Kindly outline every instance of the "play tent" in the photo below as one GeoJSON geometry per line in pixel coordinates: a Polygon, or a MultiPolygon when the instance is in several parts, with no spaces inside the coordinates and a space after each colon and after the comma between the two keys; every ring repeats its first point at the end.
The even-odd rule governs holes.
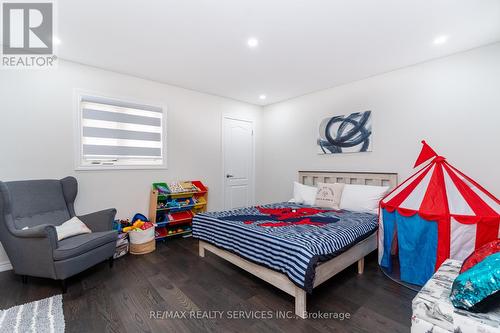
{"type": "Polygon", "coordinates": [[[391,272],[393,261],[390,254],[397,254],[399,258],[400,279],[411,284],[422,285],[428,280],[445,259],[449,258],[463,260],[476,249],[482,245],[499,237],[500,201],[476,182],[448,163],[445,158],[436,154],[432,148],[422,141],[423,147],[415,166],[415,168],[431,158],[430,162],[388,194],[380,203],[379,246],[379,264],[384,268],[391,272]]]}

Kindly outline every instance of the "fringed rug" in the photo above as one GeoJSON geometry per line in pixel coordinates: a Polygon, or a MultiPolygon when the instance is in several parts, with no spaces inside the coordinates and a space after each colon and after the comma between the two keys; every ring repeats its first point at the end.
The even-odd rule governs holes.
{"type": "Polygon", "coordinates": [[[62,302],[62,295],[58,295],[44,299],[13,307],[6,310],[0,310],[0,332],[17,332],[21,333],[30,332],[43,333],[47,332],[54,333],[63,333],[65,330],[65,325],[62,302]]]}

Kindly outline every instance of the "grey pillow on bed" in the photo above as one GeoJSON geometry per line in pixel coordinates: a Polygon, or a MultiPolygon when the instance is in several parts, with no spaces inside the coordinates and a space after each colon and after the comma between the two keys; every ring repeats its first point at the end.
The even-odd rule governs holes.
{"type": "Polygon", "coordinates": [[[316,206],[338,210],[340,209],[340,203],[343,190],[345,184],[341,183],[318,183],[318,190],[315,201],[315,206],[316,206]]]}

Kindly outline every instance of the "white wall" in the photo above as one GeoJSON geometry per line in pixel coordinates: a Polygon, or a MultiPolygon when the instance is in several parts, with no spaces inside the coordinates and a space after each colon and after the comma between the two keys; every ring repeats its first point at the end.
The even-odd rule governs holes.
{"type": "MultiPolygon", "coordinates": [[[[264,109],[235,101],[63,61],[55,71],[0,71],[0,180],[40,178],[58,178],[70,175],[78,177],[80,189],[75,208],[80,214],[110,207],[117,207],[119,217],[129,217],[134,212],[147,212],[149,185],[158,180],[197,178],[204,180],[210,188],[209,209],[223,208],[221,178],[221,114],[237,114],[256,121],[257,180],[256,193],[258,202],[275,202],[289,199],[298,170],[372,171],[399,173],[401,179],[407,177],[420,148],[420,140],[425,139],[451,162],[496,194],[500,193],[497,168],[500,163],[500,130],[500,43],[395,71],[346,85],[307,95],[269,106],[264,109]],[[133,99],[157,101],[168,106],[168,170],[100,171],[75,172],[73,162],[73,88],[96,91],[106,95],[126,97],[133,99]],[[373,152],[330,156],[318,155],[316,145],[318,123],[324,117],[372,109],[374,120],[373,152]]],[[[6,257],[0,248],[0,268],[6,257]]]]}
{"type": "MultiPolygon", "coordinates": [[[[261,108],[232,100],[214,96],[68,62],[60,62],[57,70],[31,71],[0,71],[0,177],[1,181],[44,178],[60,178],[71,175],[79,180],[79,192],[76,203],[77,213],[85,213],[111,207],[118,208],[118,217],[129,218],[136,212],[147,214],[150,184],[156,181],[182,179],[202,179],[209,187],[209,209],[223,209],[221,174],[221,119],[223,114],[238,115],[255,121],[256,129],[257,165],[260,159],[259,148],[259,134],[261,130],[261,108]],[[73,92],[75,88],[85,89],[108,95],[162,103],[168,107],[168,170],[74,171],[73,116],[73,92]]],[[[0,266],[7,258],[0,247],[0,266]]]]}
{"type": "Polygon", "coordinates": [[[292,191],[292,181],[297,179],[297,170],[365,171],[398,172],[401,181],[411,174],[413,164],[421,148],[420,140],[425,139],[440,154],[447,157],[449,161],[498,196],[500,192],[500,185],[498,173],[500,162],[500,43],[387,73],[349,84],[303,96],[265,107],[263,115],[263,164],[259,170],[257,190],[259,202],[277,202],[290,199],[292,191]],[[373,110],[373,152],[329,156],[317,154],[316,141],[319,122],[325,117],[355,112],[373,110]]]}

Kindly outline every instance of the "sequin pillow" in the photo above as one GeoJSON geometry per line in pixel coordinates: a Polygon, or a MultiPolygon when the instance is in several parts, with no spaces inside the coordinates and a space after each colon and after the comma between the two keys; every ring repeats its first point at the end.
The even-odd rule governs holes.
{"type": "Polygon", "coordinates": [[[478,249],[473,252],[470,256],[465,259],[463,263],[460,272],[461,274],[478,263],[483,260],[487,256],[495,253],[500,252],[500,239],[487,243],[482,246],[478,249]]]}
{"type": "Polygon", "coordinates": [[[453,305],[458,308],[476,312],[482,312],[488,309],[488,307],[498,301],[500,286],[500,251],[486,257],[481,261],[458,276],[453,283],[450,298],[453,305]]]}

